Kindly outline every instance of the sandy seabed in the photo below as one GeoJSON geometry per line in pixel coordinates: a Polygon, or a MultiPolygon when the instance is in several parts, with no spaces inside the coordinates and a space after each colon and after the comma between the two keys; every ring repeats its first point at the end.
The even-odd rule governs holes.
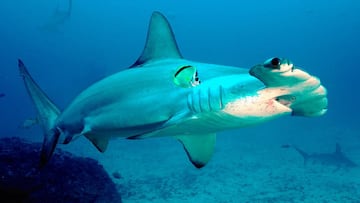
{"type": "MultiPolygon", "coordinates": [[[[259,137],[246,137],[226,135],[221,138],[220,134],[214,156],[210,162],[203,168],[199,170],[192,166],[188,160],[182,146],[171,138],[158,138],[134,141],[120,139],[114,140],[110,143],[109,148],[104,154],[97,152],[88,141],[81,139],[64,148],[80,155],[87,156],[97,159],[112,176],[113,180],[122,196],[123,202],[198,202],[215,203],[250,202],[340,202],[344,203],[351,202],[355,203],[360,202],[360,167],[350,169],[314,164],[304,166],[302,157],[294,150],[281,148],[279,143],[266,140],[259,141],[259,137]]],[[[321,137],[309,136],[309,140],[313,140],[317,144],[306,148],[318,152],[331,152],[335,146],[332,137],[319,144],[321,137]]],[[[345,152],[353,161],[360,163],[359,144],[353,142],[342,147],[345,152]]],[[[349,137],[353,136],[354,131],[348,130],[349,137]]],[[[345,141],[346,137],[339,141],[345,141]]]]}
{"type": "MultiPolygon", "coordinates": [[[[149,203],[190,202],[203,203],[286,202],[330,203],[334,202],[349,203],[360,203],[360,167],[347,169],[324,165],[314,164],[304,166],[302,157],[292,148],[282,149],[281,144],[295,144],[307,152],[330,153],[334,151],[337,141],[342,147],[342,151],[352,160],[360,166],[360,129],[353,127],[326,124],[313,126],[314,120],[292,119],[288,122],[284,119],[251,128],[247,128],[219,134],[214,155],[208,164],[201,169],[196,169],[189,161],[180,143],[171,137],[139,140],[113,139],[109,144],[107,151],[103,153],[98,152],[89,141],[82,137],[66,145],[57,145],[62,149],[77,155],[97,159],[110,176],[115,184],[125,203],[149,203]]],[[[37,142],[41,140],[41,129],[24,131],[24,135],[19,137],[37,142]],[[34,134],[34,139],[30,139],[30,134],[34,134]]]]}

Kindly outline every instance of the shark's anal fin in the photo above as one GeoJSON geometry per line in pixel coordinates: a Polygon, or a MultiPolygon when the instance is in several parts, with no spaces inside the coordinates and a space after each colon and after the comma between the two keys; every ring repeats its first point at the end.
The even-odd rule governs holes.
{"type": "Polygon", "coordinates": [[[172,30],[170,25],[166,18],[159,12],[153,12],[149,25],[147,37],[145,46],[143,51],[141,55],[138,59],[130,68],[133,67],[140,66],[150,61],[165,59],[170,58],[182,58],[172,30]]]}
{"type": "Polygon", "coordinates": [[[98,151],[102,152],[102,153],[106,151],[109,141],[109,138],[107,137],[102,137],[100,138],[96,136],[86,135],[85,135],[87,139],[89,139],[92,143],[98,150],[98,151]]]}
{"type": "Polygon", "coordinates": [[[216,140],[216,134],[214,133],[212,134],[188,135],[184,135],[178,136],[175,137],[183,144],[184,149],[185,149],[189,159],[193,164],[196,168],[201,168],[206,165],[211,158],[213,154],[215,146],[216,140]]]}

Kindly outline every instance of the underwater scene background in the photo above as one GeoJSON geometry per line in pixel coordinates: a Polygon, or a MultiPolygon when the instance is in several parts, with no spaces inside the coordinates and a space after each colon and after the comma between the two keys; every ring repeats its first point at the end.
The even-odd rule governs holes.
{"type": "MultiPolygon", "coordinates": [[[[360,169],[343,164],[344,159],[337,157],[334,146],[338,143],[345,158],[360,165],[359,93],[360,25],[360,1],[353,0],[313,1],[308,0],[200,1],[186,1],[54,0],[1,0],[0,8],[0,138],[20,138],[29,142],[41,142],[43,133],[39,125],[25,130],[23,123],[37,115],[25,89],[17,68],[17,59],[22,58],[37,82],[59,107],[65,108],[79,92],[97,80],[128,67],[138,58],[144,46],[149,19],[153,11],[160,11],[167,17],[172,27],[182,54],[187,59],[204,62],[249,68],[271,57],[285,57],[290,59],[298,66],[318,77],[327,89],[329,102],[328,111],[324,116],[312,118],[296,117],[285,117],[256,126],[219,133],[213,158],[205,167],[199,170],[193,167],[179,143],[171,137],[137,140],[115,139],[111,141],[107,151],[102,154],[83,137],[67,145],[58,145],[60,149],[82,158],[89,158],[97,160],[92,165],[103,167],[119,195],[112,200],[96,197],[95,202],[120,202],[120,195],[123,202],[360,202],[360,169]],[[304,164],[304,157],[292,145],[312,155],[315,163],[304,164]]],[[[10,143],[19,143],[5,139],[0,146],[0,157],[22,156],[11,151],[10,143]]],[[[93,171],[76,183],[81,184],[111,184],[92,177],[93,171]]],[[[76,169],[76,161],[69,161],[62,163],[64,168],[76,169]]],[[[3,168],[0,183],[5,184],[6,170],[2,161],[3,168]]],[[[69,184],[60,190],[72,192],[74,185],[69,184]]],[[[83,175],[81,170],[74,170],[70,177],[83,175]]],[[[58,174],[60,180],[67,176],[58,174]]],[[[38,154],[31,154],[35,160],[38,154]]],[[[78,192],[80,196],[89,194],[78,192]]]]}

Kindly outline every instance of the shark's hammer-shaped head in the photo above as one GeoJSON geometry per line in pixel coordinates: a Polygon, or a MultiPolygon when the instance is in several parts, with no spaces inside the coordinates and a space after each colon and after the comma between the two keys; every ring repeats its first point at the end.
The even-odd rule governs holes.
{"type": "MultiPolygon", "coordinates": [[[[194,88],[188,99],[188,105],[192,112],[199,113],[215,113],[210,117],[218,117],[217,122],[222,130],[226,129],[252,125],[271,120],[284,115],[311,116],[319,116],[325,113],[327,109],[327,103],[326,90],[321,84],[319,79],[297,68],[288,59],[275,58],[271,58],[262,63],[251,68],[249,72],[252,77],[248,77],[247,75],[234,73],[229,75],[225,74],[210,78],[202,78],[203,70],[198,71],[202,82],[199,86],[194,88]]],[[[210,115],[204,118],[209,119],[210,115]]]]}
{"type": "Polygon", "coordinates": [[[270,58],[262,64],[251,67],[250,74],[262,81],[266,87],[258,92],[263,97],[270,97],[275,104],[280,110],[280,106],[292,112],[292,115],[303,116],[319,116],[326,113],[328,104],[326,89],[322,86],[320,80],[316,77],[308,74],[295,66],[288,59],[278,58],[270,58]]]}

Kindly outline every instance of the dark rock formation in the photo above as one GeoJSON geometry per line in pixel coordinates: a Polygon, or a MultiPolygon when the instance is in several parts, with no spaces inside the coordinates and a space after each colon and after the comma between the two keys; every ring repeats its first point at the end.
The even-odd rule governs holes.
{"type": "Polygon", "coordinates": [[[4,138],[0,140],[0,202],[64,202],[68,203],[75,202],[121,202],[121,198],[114,184],[109,176],[97,161],[89,158],[77,157],[67,152],[61,150],[57,150],[49,163],[44,168],[40,169],[38,167],[41,144],[37,143],[27,143],[18,138],[4,138]]]}

